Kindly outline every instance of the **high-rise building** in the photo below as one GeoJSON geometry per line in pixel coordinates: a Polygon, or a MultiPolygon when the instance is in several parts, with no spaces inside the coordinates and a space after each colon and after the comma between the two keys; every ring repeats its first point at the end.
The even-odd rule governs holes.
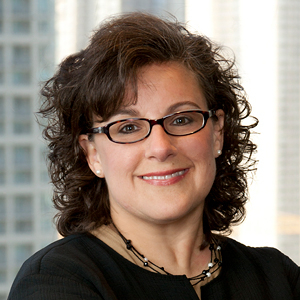
{"type": "Polygon", "coordinates": [[[300,176],[299,172],[300,162],[300,125],[299,121],[300,101],[300,2],[296,0],[269,0],[262,2],[258,0],[249,1],[235,0],[210,0],[212,26],[211,34],[212,38],[233,49],[242,79],[244,85],[253,108],[253,115],[258,117],[260,122],[256,131],[260,133],[255,136],[255,140],[258,144],[258,151],[256,157],[259,161],[257,166],[258,170],[253,179],[249,178],[250,190],[250,200],[247,206],[248,210],[246,221],[236,231],[236,237],[244,243],[254,246],[275,246],[292,258],[295,262],[300,263],[300,176]]]}
{"type": "Polygon", "coordinates": [[[300,125],[299,121],[300,107],[300,2],[296,0],[278,0],[278,83],[277,87],[278,95],[278,127],[276,128],[278,132],[278,179],[276,189],[278,196],[278,246],[285,253],[293,257],[300,263],[300,176],[299,172],[300,162],[300,125]]]}
{"type": "Polygon", "coordinates": [[[0,0],[0,300],[6,299],[11,283],[24,260],[30,255],[55,238],[56,234],[51,221],[53,213],[51,206],[47,171],[44,156],[45,146],[41,140],[40,130],[35,120],[33,112],[38,110],[39,102],[39,82],[48,78],[54,69],[54,52],[55,42],[54,19],[54,0],[0,0]]]}
{"type": "Polygon", "coordinates": [[[175,1],[169,0],[145,0],[141,1],[137,0],[121,0],[121,11],[124,12],[139,11],[151,13],[160,16],[170,16],[170,14],[176,16],[177,19],[183,22],[185,21],[185,0],[179,0],[175,1]]]}

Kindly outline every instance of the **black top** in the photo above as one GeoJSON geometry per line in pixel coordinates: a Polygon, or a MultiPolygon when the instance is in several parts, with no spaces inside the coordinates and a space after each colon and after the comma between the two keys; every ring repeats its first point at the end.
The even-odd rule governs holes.
{"type": "MultiPolygon", "coordinates": [[[[100,240],[90,234],[78,234],[56,241],[38,252],[26,261],[19,272],[12,287],[8,300],[75,300],[84,299],[89,300],[136,299],[140,300],[149,299],[166,299],[171,300],[198,299],[197,295],[186,276],[174,276],[158,274],[144,269],[130,262],[100,240]]],[[[223,266],[218,277],[201,288],[201,299],[219,300],[230,299],[242,300],[291,299],[300,299],[300,268],[287,257],[277,250],[270,248],[255,248],[247,247],[231,239],[227,238],[222,245],[223,266]]]]}

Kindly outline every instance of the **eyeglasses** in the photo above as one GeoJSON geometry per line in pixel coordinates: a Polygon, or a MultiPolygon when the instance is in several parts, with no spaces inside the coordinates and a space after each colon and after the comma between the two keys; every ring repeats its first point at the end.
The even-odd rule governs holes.
{"type": "Polygon", "coordinates": [[[124,144],[134,143],[142,140],[146,138],[150,135],[153,126],[157,124],[162,126],[166,133],[173,136],[184,136],[193,134],[204,128],[209,118],[216,115],[214,110],[205,111],[199,110],[188,110],[186,111],[182,111],[171,114],[159,119],[154,120],[142,118],[132,118],[124,119],[112,122],[104,126],[89,129],[84,133],[89,134],[103,133],[107,135],[108,139],[115,143],[124,144]]]}

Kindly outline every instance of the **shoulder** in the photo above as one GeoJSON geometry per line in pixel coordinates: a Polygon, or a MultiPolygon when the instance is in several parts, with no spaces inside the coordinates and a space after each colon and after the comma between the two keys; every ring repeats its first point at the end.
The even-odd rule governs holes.
{"type": "Polygon", "coordinates": [[[227,238],[224,244],[224,256],[228,258],[232,262],[239,264],[250,265],[252,269],[261,274],[265,274],[266,279],[270,273],[275,282],[279,281],[283,278],[287,280],[291,286],[297,287],[300,294],[300,270],[299,266],[295,263],[287,256],[277,249],[269,247],[253,247],[247,246],[233,239],[227,238]]]}
{"type": "Polygon", "coordinates": [[[73,297],[76,293],[85,295],[86,299],[94,299],[95,287],[98,283],[98,289],[99,293],[106,293],[106,282],[97,262],[97,257],[101,256],[103,260],[108,261],[110,256],[109,249],[106,249],[104,243],[94,237],[87,234],[75,234],[54,242],[36,253],[25,262],[21,268],[11,288],[10,299],[51,299],[57,295],[61,295],[61,299],[78,299],[73,297]]]}
{"type": "Polygon", "coordinates": [[[93,269],[98,268],[104,262],[108,263],[114,260],[115,252],[103,242],[91,234],[87,233],[75,234],[58,240],[50,244],[37,252],[26,261],[21,268],[17,276],[16,280],[20,277],[37,274],[44,274],[56,276],[66,276],[72,273],[72,278],[79,276],[80,278],[84,274],[89,272],[93,269]]]}
{"type": "Polygon", "coordinates": [[[230,254],[236,256],[240,258],[246,258],[251,260],[260,261],[263,263],[271,262],[284,263],[291,264],[298,267],[291,259],[282,253],[282,252],[275,248],[269,247],[255,247],[247,246],[231,238],[227,238],[224,242],[224,249],[225,253],[230,254]]]}
{"type": "Polygon", "coordinates": [[[300,269],[292,260],[278,250],[270,247],[249,247],[233,239],[220,237],[220,241],[222,258],[222,267],[221,272],[217,278],[203,287],[203,297],[210,299],[247,299],[251,300],[270,299],[299,299],[300,293],[300,269]]]}
{"type": "Polygon", "coordinates": [[[50,265],[52,269],[55,265],[57,265],[62,268],[64,263],[66,263],[71,260],[76,260],[81,259],[87,257],[90,249],[93,245],[87,235],[81,234],[75,234],[61,239],[54,242],[37,252],[26,261],[21,268],[20,273],[39,273],[47,270],[47,266],[50,265]]]}

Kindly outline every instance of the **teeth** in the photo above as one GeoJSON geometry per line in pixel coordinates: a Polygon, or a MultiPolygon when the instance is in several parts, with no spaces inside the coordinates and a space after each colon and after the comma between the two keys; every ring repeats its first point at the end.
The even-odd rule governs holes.
{"type": "Polygon", "coordinates": [[[185,170],[181,170],[183,171],[179,171],[169,175],[161,176],[143,176],[142,178],[145,180],[163,180],[170,179],[174,177],[183,175],[185,172],[185,170]]]}

